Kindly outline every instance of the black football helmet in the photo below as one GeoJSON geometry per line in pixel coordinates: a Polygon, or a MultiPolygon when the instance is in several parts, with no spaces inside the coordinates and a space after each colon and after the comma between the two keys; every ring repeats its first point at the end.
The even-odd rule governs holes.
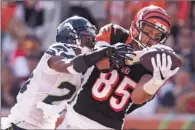
{"type": "Polygon", "coordinates": [[[88,20],[82,17],[76,16],[74,16],[67,19],[58,26],[57,30],[56,41],[68,44],[74,44],[79,45],[83,47],[86,46],[90,48],[93,48],[95,44],[95,38],[97,34],[97,30],[95,26],[91,24],[88,20]]]}

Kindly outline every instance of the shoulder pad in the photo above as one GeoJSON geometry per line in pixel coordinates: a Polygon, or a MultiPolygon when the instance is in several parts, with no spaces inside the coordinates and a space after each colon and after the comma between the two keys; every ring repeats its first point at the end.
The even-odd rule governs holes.
{"type": "Polygon", "coordinates": [[[70,59],[75,57],[75,53],[73,49],[65,44],[63,43],[54,43],[54,44],[49,47],[49,48],[45,53],[49,54],[53,56],[60,56],[67,59],[70,59]]]}
{"type": "Polygon", "coordinates": [[[101,28],[99,33],[96,37],[96,42],[100,41],[104,41],[112,45],[112,44],[119,43],[117,42],[125,43],[129,36],[129,31],[120,26],[116,24],[110,23],[112,24],[108,24],[104,26],[101,28]]]}

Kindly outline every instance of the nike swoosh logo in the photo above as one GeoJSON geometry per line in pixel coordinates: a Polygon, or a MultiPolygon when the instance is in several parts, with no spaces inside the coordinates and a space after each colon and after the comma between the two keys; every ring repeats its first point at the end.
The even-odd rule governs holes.
{"type": "Polygon", "coordinates": [[[161,79],[164,80],[166,78],[164,78],[160,69],[161,68],[159,68],[161,79]]]}

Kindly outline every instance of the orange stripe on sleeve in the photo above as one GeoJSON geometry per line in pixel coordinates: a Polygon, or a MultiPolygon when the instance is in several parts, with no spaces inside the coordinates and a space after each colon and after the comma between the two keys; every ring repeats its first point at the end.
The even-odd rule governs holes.
{"type": "Polygon", "coordinates": [[[96,37],[96,42],[99,41],[107,41],[105,42],[110,43],[111,35],[111,33],[113,25],[112,24],[108,24],[108,25],[103,26],[100,30],[97,36],[96,37]]]}

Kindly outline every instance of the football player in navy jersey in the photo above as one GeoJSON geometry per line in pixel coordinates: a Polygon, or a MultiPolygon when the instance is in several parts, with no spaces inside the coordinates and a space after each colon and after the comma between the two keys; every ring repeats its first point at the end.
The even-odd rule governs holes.
{"type": "Polygon", "coordinates": [[[88,52],[94,47],[95,43],[95,38],[97,31],[95,27],[86,19],[82,17],[74,16],[67,19],[58,26],[56,39],[57,43],[52,44],[46,52],[45,52],[37,66],[29,78],[24,84],[21,88],[17,96],[17,103],[13,106],[11,110],[11,114],[6,118],[2,119],[1,125],[1,129],[11,129],[15,130],[34,129],[54,129],[58,117],[58,113],[62,111],[67,102],[71,101],[74,97],[78,88],[80,87],[81,83],[82,75],[90,66],[94,65],[98,61],[106,57],[110,57],[113,55],[123,54],[123,52],[119,52],[116,50],[128,49],[128,46],[124,45],[116,47],[106,47],[88,52]]]}

